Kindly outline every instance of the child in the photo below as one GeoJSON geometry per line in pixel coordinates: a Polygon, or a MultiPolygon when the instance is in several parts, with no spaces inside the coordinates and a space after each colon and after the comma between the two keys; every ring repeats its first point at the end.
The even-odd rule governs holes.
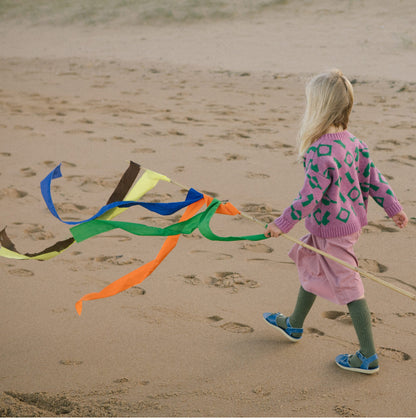
{"type": "MultiPolygon", "coordinates": [[[[367,221],[367,209],[369,195],[378,203],[401,229],[409,222],[407,216],[389,185],[370,158],[367,145],[346,130],[353,103],[353,87],[338,69],[314,77],[306,87],[306,107],[298,137],[299,156],[303,161],[305,172],[305,182],[298,196],[273,223],[269,224],[265,232],[265,237],[276,237],[291,230],[296,223],[306,217],[305,226],[310,233],[302,241],[356,266],[358,262],[354,254],[353,247],[367,221]]],[[[343,354],[336,357],[336,364],[346,370],[369,374],[377,373],[379,367],[372,334],[370,313],[364,295],[364,288],[359,274],[329,259],[296,244],[288,254],[297,265],[301,285],[295,309],[289,318],[280,313],[263,313],[265,320],[292,341],[300,341],[303,331],[303,323],[317,295],[341,305],[347,304],[361,349],[353,355],[343,354]]]]}

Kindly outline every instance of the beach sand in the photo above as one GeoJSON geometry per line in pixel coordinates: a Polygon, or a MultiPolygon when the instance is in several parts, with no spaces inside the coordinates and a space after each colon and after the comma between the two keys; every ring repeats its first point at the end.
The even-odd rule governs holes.
{"type": "MultiPolygon", "coordinates": [[[[238,209],[266,223],[274,219],[295,198],[303,180],[303,169],[296,161],[295,138],[304,103],[304,83],[311,74],[339,66],[354,83],[355,99],[349,130],[369,144],[375,164],[385,174],[412,220],[401,232],[374,202],[369,203],[369,223],[355,248],[362,268],[410,292],[416,292],[415,270],[416,62],[415,18],[412,0],[396,2],[368,0],[335,2],[314,0],[275,2],[269,7],[201,18],[133,23],[133,5],[119,17],[101,22],[60,21],[67,11],[45,20],[38,16],[3,14],[0,23],[0,223],[21,252],[36,252],[70,236],[69,230],[46,210],[38,183],[61,161],[63,178],[55,181],[52,191],[60,216],[68,221],[88,218],[104,205],[130,160],[164,174],[179,183],[233,203],[238,209]]],[[[299,285],[296,268],[287,255],[292,243],[283,238],[254,242],[214,242],[202,238],[198,231],[180,238],[176,248],[149,278],[139,285],[111,298],[85,302],[81,318],[75,310],[75,302],[85,294],[96,291],[154,258],[165,239],[161,237],[137,237],[117,230],[74,245],[59,256],[47,261],[0,259],[2,290],[0,298],[0,416],[415,416],[416,353],[415,301],[364,278],[381,370],[374,377],[345,372],[334,364],[335,355],[355,352],[359,345],[346,308],[318,298],[306,321],[304,338],[297,344],[290,343],[263,321],[263,311],[291,313],[299,285]]],[[[242,217],[215,216],[211,227],[220,235],[261,234],[263,227],[242,217]]],[[[163,181],[142,200],[166,202],[184,199],[183,189],[163,181]]],[[[170,223],[140,208],[130,208],[116,219],[163,226],[170,223]]],[[[306,232],[302,222],[289,234],[299,238],[306,232]]]]}

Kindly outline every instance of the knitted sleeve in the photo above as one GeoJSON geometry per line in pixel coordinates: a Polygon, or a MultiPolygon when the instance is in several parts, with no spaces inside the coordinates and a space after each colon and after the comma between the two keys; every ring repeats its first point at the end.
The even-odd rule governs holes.
{"type": "Polygon", "coordinates": [[[307,216],[312,212],[316,205],[322,198],[327,189],[331,183],[331,179],[320,173],[323,172],[322,167],[318,167],[318,164],[314,164],[314,162],[311,158],[306,165],[305,180],[302,188],[299,193],[298,197],[293,201],[291,205],[284,210],[281,216],[275,219],[274,223],[283,233],[287,233],[294,227],[296,223],[307,216]]]}
{"type": "Polygon", "coordinates": [[[391,217],[398,213],[402,210],[402,207],[386,179],[378,169],[370,158],[368,148],[360,151],[367,157],[366,165],[362,173],[366,180],[360,184],[361,187],[364,192],[368,192],[375,202],[383,208],[388,216],[391,217]]]}

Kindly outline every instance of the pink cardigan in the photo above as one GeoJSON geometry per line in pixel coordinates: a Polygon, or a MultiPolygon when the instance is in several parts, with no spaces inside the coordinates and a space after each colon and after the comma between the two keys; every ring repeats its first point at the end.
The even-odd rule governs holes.
{"type": "Polygon", "coordinates": [[[274,221],[277,227],[284,233],[289,232],[297,222],[306,217],[305,226],[309,232],[320,237],[329,238],[349,235],[358,231],[367,224],[367,215],[368,197],[371,196],[385,211],[390,218],[403,209],[390,186],[371,160],[367,145],[347,131],[337,133],[325,134],[314,143],[307,151],[304,158],[305,176],[305,182],[298,196],[289,207],[284,210],[281,216],[274,221]]]}

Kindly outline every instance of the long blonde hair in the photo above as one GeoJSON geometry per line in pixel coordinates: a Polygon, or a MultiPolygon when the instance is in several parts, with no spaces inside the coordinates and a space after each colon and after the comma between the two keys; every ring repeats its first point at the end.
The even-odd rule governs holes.
{"type": "Polygon", "coordinates": [[[335,69],[330,71],[316,76],[310,80],[306,87],[306,107],[297,138],[299,160],[302,159],[308,148],[318,139],[327,132],[330,126],[341,127],[346,130],[353,103],[353,89],[351,84],[340,70],[335,69]]]}

